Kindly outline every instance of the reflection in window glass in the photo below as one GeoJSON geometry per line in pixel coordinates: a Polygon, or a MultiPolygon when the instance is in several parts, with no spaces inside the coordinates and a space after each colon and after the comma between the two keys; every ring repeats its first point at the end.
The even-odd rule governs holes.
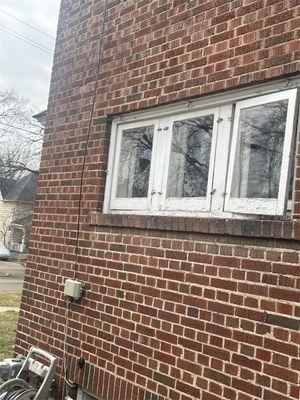
{"type": "Polygon", "coordinates": [[[288,100],[282,100],[265,104],[242,109],[240,113],[238,142],[236,155],[232,188],[232,196],[238,198],[277,198],[278,194],[285,132],[287,115],[288,100]]]}
{"type": "Polygon", "coordinates": [[[178,198],[187,197],[206,197],[209,169],[211,147],[213,128],[214,115],[208,115],[206,116],[174,122],[173,131],[168,178],[167,193],[167,197],[174,197],[178,198]]]}
{"type": "Polygon", "coordinates": [[[148,190],[151,162],[154,127],[152,126],[148,126],[124,130],[122,134],[122,138],[118,172],[117,189],[117,198],[144,198],[148,196],[148,190]]]}

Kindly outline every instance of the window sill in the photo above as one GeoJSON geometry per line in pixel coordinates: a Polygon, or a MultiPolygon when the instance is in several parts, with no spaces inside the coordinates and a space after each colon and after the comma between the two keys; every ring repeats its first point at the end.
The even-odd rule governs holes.
{"type": "Polygon", "coordinates": [[[242,219],[202,218],[163,216],[116,214],[104,214],[98,211],[94,211],[89,214],[88,223],[93,226],[100,226],[141,229],[165,231],[211,234],[240,236],[262,238],[274,238],[290,240],[300,240],[300,221],[296,221],[275,219],[254,219],[256,220],[242,219]]]}

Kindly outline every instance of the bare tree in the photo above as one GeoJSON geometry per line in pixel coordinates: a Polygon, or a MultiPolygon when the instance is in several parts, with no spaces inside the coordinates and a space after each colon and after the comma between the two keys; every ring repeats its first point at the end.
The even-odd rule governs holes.
{"type": "MultiPolygon", "coordinates": [[[[213,131],[214,115],[208,115],[197,118],[177,121],[175,121],[172,130],[172,142],[169,167],[167,195],[170,197],[206,197],[209,169],[212,135],[213,131]]],[[[137,197],[135,198],[147,197],[150,173],[152,152],[153,146],[154,130],[154,126],[147,126],[138,128],[128,129],[123,131],[118,174],[118,182],[117,197],[137,197]]]]}
{"type": "Polygon", "coordinates": [[[240,141],[237,152],[237,156],[235,167],[235,179],[234,183],[235,195],[242,197],[256,198],[260,197],[267,198],[276,198],[278,194],[286,123],[288,102],[287,100],[283,100],[245,109],[241,111],[240,134],[240,141]]]}
{"type": "Polygon", "coordinates": [[[167,193],[168,197],[205,197],[207,192],[207,186],[209,171],[210,158],[212,135],[213,131],[214,115],[201,116],[201,117],[174,122],[168,178],[168,184],[167,193]]]}
{"type": "Polygon", "coordinates": [[[7,246],[8,246],[10,230],[10,224],[11,220],[2,216],[0,216],[0,240],[3,241],[4,245],[7,246]]]}
{"type": "Polygon", "coordinates": [[[38,173],[38,169],[43,136],[43,127],[31,116],[37,111],[30,107],[28,102],[21,97],[13,90],[8,90],[4,91],[0,91],[0,178],[5,179],[17,179],[29,172],[38,173]]]}
{"type": "Polygon", "coordinates": [[[134,129],[129,129],[123,132],[122,142],[122,146],[120,154],[120,159],[117,195],[121,197],[139,197],[137,198],[147,197],[150,172],[153,141],[153,127],[149,126],[150,127],[142,127],[134,129]]]}

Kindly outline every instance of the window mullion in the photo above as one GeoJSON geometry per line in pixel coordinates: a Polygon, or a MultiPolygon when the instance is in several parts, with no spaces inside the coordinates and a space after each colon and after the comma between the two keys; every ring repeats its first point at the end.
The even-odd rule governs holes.
{"type": "Polygon", "coordinates": [[[169,118],[163,118],[159,120],[155,134],[155,150],[153,163],[154,167],[153,177],[150,194],[151,198],[151,206],[150,204],[151,211],[158,211],[161,209],[161,205],[164,200],[165,195],[164,174],[168,160],[168,157],[166,153],[168,134],[169,128],[168,124],[169,118]]]}
{"type": "Polygon", "coordinates": [[[161,131],[161,148],[160,150],[161,154],[161,158],[162,164],[161,162],[160,179],[160,190],[161,194],[160,195],[159,210],[165,209],[167,193],[168,175],[170,159],[171,146],[172,138],[172,130],[173,122],[172,118],[165,118],[161,120],[162,133],[161,131]]]}
{"type": "Polygon", "coordinates": [[[221,214],[224,209],[224,202],[226,187],[227,172],[229,159],[229,153],[231,137],[232,115],[232,105],[228,105],[219,107],[218,126],[216,145],[215,158],[213,180],[211,202],[211,212],[215,214],[221,214]]]}

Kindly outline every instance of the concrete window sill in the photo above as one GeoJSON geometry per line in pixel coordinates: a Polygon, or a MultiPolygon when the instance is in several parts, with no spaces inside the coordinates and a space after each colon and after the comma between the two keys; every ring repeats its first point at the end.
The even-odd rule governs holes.
{"type": "Polygon", "coordinates": [[[93,226],[101,226],[127,228],[166,231],[209,234],[240,236],[262,238],[273,238],[291,240],[300,240],[300,221],[272,219],[253,220],[245,219],[202,218],[163,216],[135,215],[121,214],[104,214],[98,211],[94,211],[89,214],[88,223],[93,226]]]}

